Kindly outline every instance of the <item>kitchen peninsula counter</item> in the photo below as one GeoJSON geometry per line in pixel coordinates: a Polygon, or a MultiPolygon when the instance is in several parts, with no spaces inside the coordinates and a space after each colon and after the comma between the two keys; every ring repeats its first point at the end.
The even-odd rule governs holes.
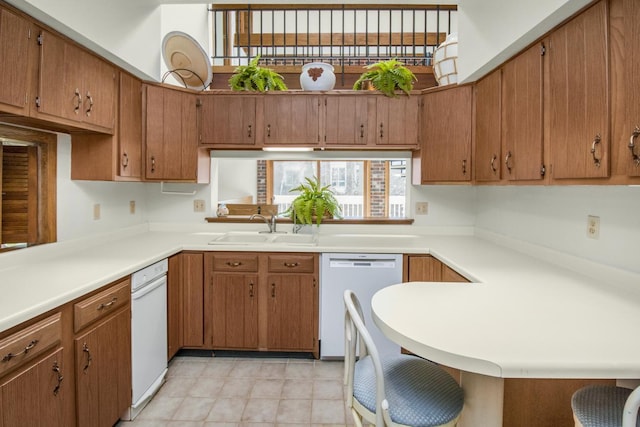
{"type": "MultiPolygon", "coordinates": [[[[375,228],[376,233],[343,234],[332,230],[325,234],[323,226],[316,246],[292,245],[209,245],[212,239],[223,234],[226,228],[196,227],[190,230],[182,226],[144,225],[97,237],[91,237],[38,246],[0,255],[0,331],[6,330],[134,272],[154,262],[185,250],[200,251],[223,251],[410,253],[431,254],[474,283],[449,285],[429,284],[446,290],[450,310],[460,324],[473,324],[477,327],[501,319],[514,324],[523,323],[523,332],[532,333],[539,324],[541,334],[549,334],[548,342],[556,344],[559,352],[572,342],[571,328],[590,327],[594,340],[599,333],[611,344],[624,342],[629,354],[640,355],[640,344],[630,335],[623,335],[619,331],[632,328],[640,322],[640,274],[627,272],[540,248],[507,241],[497,236],[468,229],[447,230],[434,233],[413,227],[409,229],[375,228]],[[606,323],[594,324],[593,319],[575,318],[577,307],[581,307],[585,316],[591,312],[606,323]]],[[[640,378],[640,359],[627,357],[625,352],[617,361],[603,360],[601,366],[565,367],[580,371],[580,376],[591,371],[595,377],[626,378],[640,378]]],[[[565,370],[564,364],[548,363],[546,367],[529,366],[524,358],[513,366],[505,365],[507,370],[487,364],[486,374],[502,376],[506,373],[550,376],[554,370],[565,370]]],[[[500,329],[490,328],[485,331],[488,347],[509,344],[509,337],[500,329]]]]}

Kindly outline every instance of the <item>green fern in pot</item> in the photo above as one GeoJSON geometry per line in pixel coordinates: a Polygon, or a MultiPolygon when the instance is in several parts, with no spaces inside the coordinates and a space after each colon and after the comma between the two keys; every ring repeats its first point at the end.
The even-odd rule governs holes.
{"type": "Polygon", "coordinates": [[[371,64],[365,67],[368,71],[363,73],[354,84],[353,89],[358,90],[362,89],[363,82],[370,81],[374,88],[380,91],[389,97],[397,97],[395,90],[401,90],[408,95],[413,88],[413,84],[417,79],[410,69],[405,67],[403,63],[394,58],[392,59],[371,64]]]}
{"type": "Polygon", "coordinates": [[[234,72],[235,74],[229,80],[229,84],[232,90],[237,91],[254,91],[263,92],[271,90],[275,91],[288,89],[281,75],[269,68],[257,66],[260,56],[258,55],[251,60],[248,65],[237,66],[234,72]]]}
{"type": "Polygon", "coordinates": [[[294,192],[299,191],[300,193],[292,202],[285,215],[292,217],[294,214],[297,222],[301,224],[313,224],[320,225],[324,217],[330,217],[341,218],[341,208],[333,192],[330,188],[330,185],[324,186],[320,184],[319,178],[315,177],[312,179],[305,176],[305,182],[289,191],[294,192]]]}

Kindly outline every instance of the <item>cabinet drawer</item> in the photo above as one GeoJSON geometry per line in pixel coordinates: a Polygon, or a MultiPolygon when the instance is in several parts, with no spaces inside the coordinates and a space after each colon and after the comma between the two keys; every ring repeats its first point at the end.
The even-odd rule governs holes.
{"type": "Polygon", "coordinates": [[[78,332],[81,329],[94,321],[111,313],[129,303],[130,299],[131,289],[130,279],[126,279],[107,289],[93,296],[74,304],[74,332],[78,332]]]}
{"type": "Polygon", "coordinates": [[[258,268],[258,254],[231,253],[226,253],[222,254],[213,254],[213,271],[257,272],[258,268]]]}
{"type": "Polygon", "coordinates": [[[57,313],[7,337],[0,342],[0,375],[20,365],[24,362],[33,358],[58,344],[61,340],[62,333],[61,318],[61,314],[57,313]]]}
{"type": "Polygon", "coordinates": [[[283,255],[268,255],[268,272],[280,272],[303,273],[313,273],[315,269],[315,256],[311,254],[309,255],[283,255]]]}

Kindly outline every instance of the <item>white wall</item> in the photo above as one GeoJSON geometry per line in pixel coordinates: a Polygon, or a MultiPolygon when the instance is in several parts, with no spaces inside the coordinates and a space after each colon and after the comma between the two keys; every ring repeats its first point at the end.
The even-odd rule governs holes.
{"type": "Polygon", "coordinates": [[[477,204],[476,227],[502,235],[525,241],[631,271],[640,273],[640,211],[640,187],[614,186],[546,186],[535,187],[519,186],[491,187],[477,187],[477,204]],[[587,215],[600,216],[600,236],[598,240],[586,238],[587,215]]]}
{"type": "Polygon", "coordinates": [[[459,55],[458,59],[459,81],[464,82],[474,81],[496,67],[592,1],[593,0],[482,0],[460,0],[458,16],[459,38],[459,55]]]}
{"type": "Polygon", "coordinates": [[[408,212],[414,212],[415,203],[420,202],[428,202],[428,211],[427,215],[413,215],[415,226],[446,227],[466,226],[473,227],[475,223],[476,203],[476,190],[473,186],[445,185],[432,185],[428,186],[411,186],[409,198],[411,206],[409,207],[408,212]]]}
{"type": "Polygon", "coordinates": [[[58,138],[57,167],[57,233],[58,241],[62,241],[136,225],[146,222],[146,206],[144,183],[124,182],[119,183],[113,182],[75,181],[70,180],[71,160],[71,145],[70,136],[61,134],[58,138]],[[93,219],[93,204],[101,204],[101,217],[98,221],[93,219]],[[132,215],[129,211],[129,203],[133,199],[136,203],[136,213],[132,215]]]}

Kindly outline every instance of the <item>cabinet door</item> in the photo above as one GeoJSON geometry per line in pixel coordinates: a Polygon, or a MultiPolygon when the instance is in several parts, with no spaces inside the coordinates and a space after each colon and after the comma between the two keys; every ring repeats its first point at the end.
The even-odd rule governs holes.
{"type": "Polygon", "coordinates": [[[211,328],[211,348],[256,349],[258,346],[258,274],[212,273],[211,290],[209,297],[211,309],[206,312],[212,317],[211,328]]]}
{"type": "Polygon", "coordinates": [[[255,145],[256,123],[256,98],[252,96],[234,95],[225,96],[221,95],[202,96],[201,121],[201,136],[200,145],[212,145],[223,148],[248,148],[255,145]]]}
{"type": "Polygon", "coordinates": [[[475,106],[476,110],[475,129],[475,143],[474,172],[476,181],[499,181],[501,177],[501,82],[501,70],[499,69],[477,82],[475,89],[475,106]]]}
{"type": "Polygon", "coordinates": [[[115,67],[103,60],[87,52],[81,51],[76,66],[80,68],[82,75],[83,112],[82,119],[85,122],[96,126],[105,129],[105,131],[113,131],[115,124],[115,119],[117,92],[117,84],[115,67]]]}
{"type": "Polygon", "coordinates": [[[142,174],[142,85],[141,81],[121,71],[119,79],[119,100],[118,145],[118,176],[132,178],[141,178],[142,174]]]}
{"type": "Polygon", "coordinates": [[[329,147],[338,146],[345,146],[345,147],[366,145],[369,143],[375,143],[376,135],[376,130],[375,121],[369,119],[371,115],[375,115],[376,103],[376,98],[372,96],[359,96],[326,96],[326,112],[325,145],[329,147]]]}
{"type": "Polygon", "coordinates": [[[0,110],[25,115],[29,108],[30,70],[29,58],[31,25],[27,20],[5,9],[0,8],[0,71],[3,81],[0,87],[0,110]]]}
{"type": "Polygon", "coordinates": [[[406,276],[405,281],[433,281],[437,282],[442,280],[442,273],[441,275],[442,264],[439,260],[429,255],[409,255],[407,258],[406,276]]]}
{"type": "Polygon", "coordinates": [[[320,145],[320,97],[303,94],[292,95],[288,94],[266,94],[263,98],[263,114],[264,118],[263,141],[265,146],[274,145],[290,145],[294,146],[307,145],[320,145]]]}
{"type": "Polygon", "coordinates": [[[611,71],[612,135],[612,159],[615,163],[612,167],[612,175],[626,175],[636,177],[640,176],[640,120],[640,53],[640,2],[633,0],[615,0],[610,2],[611,28],[611,71]]]}
{"type": "Polygon", "coordinates": [[[424,95],[424,113],[421,121],[422,125],[422,140],[420,152],[413,155],[421,157],[418,170],[420,172],[420,183],[469,181],[471,177],[471,160],[472,92],[471,86],[461,86],[429,93],[424,95]]]}
{"type": "Polygon", "coordinates": [[[76,381],[76,389],[77,419],[79,427],[88,425],[110,427],[114,425],[122,414],[131,403],[131,320],[129,309],[121,311],[75,339],[76,381]]]}
{"type": "Polygon", "coordinates": [[[375,144],[379,146],[401,146],[410,148],[414,148],[418,146],[419,122],[419,108],[420,98],[417,96],[400,96],[396,98],[392,98],[384,96],[378,96],[376,103],[376,135],[375,144]]]}
{"type": "Polygon", "coordinates": [[[72,413],[68,410],[72,391],[71,384],[64,380],[65,370],[62,347],[50,356],[20,372],[7,380],[0,387],[0,424],[5,426],[66,427],[73,424],[72,413]]]}
{"type": "Polygon", "coordinates": [[[316,280],[314,276],[309,274],[294,275],[290,274],[276,275],[272,274],[267,276],[268,296],[268,309],[267,346],[271,350],[313,351],[314,345],[317,340],[317,324],[315,320],[315,310],[310,309],[317,306],[316,287],[316,280]]]}
{"type": "Polygon", "coordinates": [[[600,1],[558,29],[551,33],[549,45],[549,133],[552,167],[552,177],[557,178],[582,178],[605,177],[609,176],[609,125],[607,1],[600,1]]]}
{"type": "Polygon", "coordinates": [[[504,145],[504,152],[500,161],[504,177],[510,181],[525,180],[541,180],[544,175],[543,149],[544,145],[543,132],[543,57],[544,47],[541,43],[533,46],[504,65],[502,75],[502,141],[504,145]]]}
{"type": "Polygon", "coordinates": [[[77,120],[82,110],[83,101],[80,84],[76,76],[74,66],[79,58],[79,49],[66,43],[63,39],[49,32],[41,30],[38,38],[40,46],[38,83],[36,103],[38,114],[77,120]],[[57,76],[55,84],[51,80],[52,76],[57,76]]]}

